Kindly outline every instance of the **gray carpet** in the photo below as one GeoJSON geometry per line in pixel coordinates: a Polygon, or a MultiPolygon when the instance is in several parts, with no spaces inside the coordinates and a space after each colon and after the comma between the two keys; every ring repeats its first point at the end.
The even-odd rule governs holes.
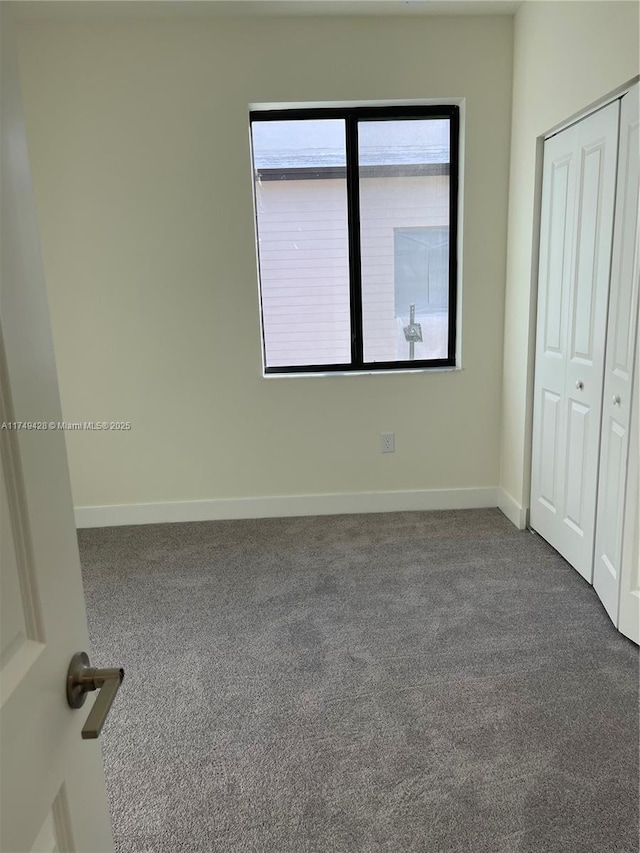
{"type": "Polygon", "coordinates": [[[223,853],[512,853],[638,853],[638,649],[615,631],[591,588],[537,535],[516,531],[497,510],[481,510],[175,524],[88,530],[79,533],[95,665],[124,665],[126,678],[102,737],[117,853],[223,853]]]}

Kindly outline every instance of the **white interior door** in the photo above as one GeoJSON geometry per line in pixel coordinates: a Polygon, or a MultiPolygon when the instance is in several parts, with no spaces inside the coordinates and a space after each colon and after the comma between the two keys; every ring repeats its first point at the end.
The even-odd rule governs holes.
{"type": "Polygon", "coordinates": [[[623,528],[627,480],[629,439],[638,306],[638,198],[640,186],[639,155],[640,140],[638,90],[638,85],[621,99],[619,157],[605,370],[594,567],[594,587],[614,624],[618,623],[621,563],[623,552],[623,528]]]}
{"type": "Polygon", "coordinates": [[[532,470],[531,525],[591,583],[592,577],[603,373],[617,157],[619,104],[614,102],[545,142],[540,250],[532,470]]]}
{"type": "MultiPolygon", "coordinates": [[[[5,853],[52,850],[105,853],[113,850],[99,742],[81,740],[81,729],[93,699],[80,711],[72,711],[66,700],[66,675],[73,653],[88,650],[87,628],[63,432],[45,430],[16,431],[0,428],[0,530],[1,634],[0,681],[1,812],[0,849],[5,853]]],[[[18,421],[45,423],[62,421],[43,273],[41,264],[16,66],[10,30],[8,3],[0,3],[0,120],[1,271],[0,294],[0,424],[18,421]]]]}
{"type": "Polygon", "coordinates": [[[634,390],[631,415],[628,471],[624,520],[624,527],[620,579],[619,615],[617,626],[621,633],[640,645],[640,498],[639,494],[640,482],[640,346],[636,343],[634,390]]]}

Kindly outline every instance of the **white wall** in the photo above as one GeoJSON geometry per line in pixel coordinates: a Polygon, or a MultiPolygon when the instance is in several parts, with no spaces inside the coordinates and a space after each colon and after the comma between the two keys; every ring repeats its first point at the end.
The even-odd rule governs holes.
{"type": "Polygon", "coordinates": [[[25,106],[65,418],[69,420],[124,420],[134,424],[130,433],[75,433],[67,436],[74,496],[77,507],[256,496],[494,487],[498,486],[503,315],[512,55],[512,19],[506,16],[473,18],[330,18],[119,20],[74,21],[22,20],[19,35],[25,106]],[[280,379],[262,379],[248,122],[249,103],[453,97],[466,96],[466,165],[464,215],[463,371],[422,374],[280,379]],[[379,454],[379,431],[396,431],[396,454],[379,454]]]}
{"type": "Polygon", "coordinates": [[[559,123],[577,113],[634,77],[639,71],[639,5],[635,2],[527,2],[522,5],[515,18],[514,40],[513,111],[509,200],[509,222],[505,316],[501,459],[500,481],[503,505],[513,518],[529,504],[531,423],[535,319],[535,283],[532,278],[535,244],[536,139],[559,123]]]}

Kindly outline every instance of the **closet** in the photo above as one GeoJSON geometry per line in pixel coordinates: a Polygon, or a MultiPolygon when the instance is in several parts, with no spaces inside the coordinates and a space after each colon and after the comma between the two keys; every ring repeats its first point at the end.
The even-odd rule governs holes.
{"type": "Polygon", "coordinates": [[[616,627],[621,613],[640,606],[638,595],[637,522],[637,396],[634,392],[638,314],[639,247],[638,242],[639,147],[638,85],[631,91],[546,140],[544,150],[538,285],[538,307],[535,366],[530,524],[594,587],[616,627]]]}

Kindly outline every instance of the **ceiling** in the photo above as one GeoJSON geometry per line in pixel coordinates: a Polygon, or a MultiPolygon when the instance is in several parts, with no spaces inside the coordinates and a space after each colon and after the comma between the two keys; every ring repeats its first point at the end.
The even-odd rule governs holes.
{"type": "Polygon", "coordinates": [[[301,16],[343,15],[348,16],[397,16],[406,17],[432,15],[514,15],[523,0],[13,0],[14,16],[20,19],[61,19],[129,17],[230,17],[261,16],[267,17],[288,15],[301,16]]]}

